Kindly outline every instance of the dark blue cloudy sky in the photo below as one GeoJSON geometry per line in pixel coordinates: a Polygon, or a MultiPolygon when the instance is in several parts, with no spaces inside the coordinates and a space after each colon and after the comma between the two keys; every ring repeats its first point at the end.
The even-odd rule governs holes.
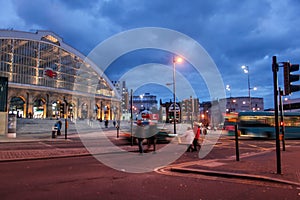
{"type": "MultiPolygon", "coordinates": [[[[242,72],[241,65],[247,65],[250,69],[250,75],[251,87],[257,86],[258,91],[251,91],[252,96],[263,97],[265,101],[265,108],[273,107],[273,87],[271,66],[272,56],[276,55],[279,61],[290,61],[294,63],[300,63],[300,20],[299,16],[300,6],[300,0],[247,0],[243,1],[235,0],[191,0],[187,1],[171,0],[54,0],[0,0],[0,28],[4,29],[11,28],[24,31],[50,30],[62,37],[64,41],[86,55],[104,40],[123,31],[135,28],[150,27],[160,27],[174,30],[182,33],[194,39],[204,48],[214,61],[222,77],[224,85],[230,85],[232,96],[248,96],[247,75],[242,72]]],[[[136,52],[126,55],[115,61],[107,71],[107,76],[112,79],[118,79],[127,68],[151,62],[169,64],[171,56],[168,52],[146,50],[136,52]]],[[[205,86],[201,82],[201,78],[193,77],[193,69],[182,70],[182,74],[186,74],[195,85],[200,101],[209,99],[205,86]]],[[[166,94],[156,94],[164,99],[172,98],[172,93],[166,94]]],[[[282,84],[282,76],[280,72],[279,77],[279,84],[282,84]]],[[[295,98],[299,96],[296,92],[289,98],[295,98]]],[[[160,92],[157,90],[153,91],[149,89],[151,93],[160,92]]]]}

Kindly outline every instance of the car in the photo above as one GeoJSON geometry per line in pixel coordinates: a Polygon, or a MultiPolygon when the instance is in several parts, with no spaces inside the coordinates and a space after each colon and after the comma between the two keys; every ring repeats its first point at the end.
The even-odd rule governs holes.
{"type": "MultiPolygon", "coordinates": [[[[157,133],[156,134],[157,143],[169,143],[172,139],[173,137],[174,139],[175,135],[171,133],[168,129],[159,129],[157,133]]],[[[131,141],[131,134],[129,133],[125,133],[124,132],[123,137],[129,141],[131,141]]],[[[137,138],[133,132],[133,140],[136,144],[136,138],[137,138]]]]}

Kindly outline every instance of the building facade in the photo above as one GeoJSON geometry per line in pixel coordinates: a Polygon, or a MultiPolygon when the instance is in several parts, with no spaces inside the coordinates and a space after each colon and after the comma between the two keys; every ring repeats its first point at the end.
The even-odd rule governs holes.
{"type": "Polygon", "coordinates": [[[9,30],[0,30],[0,77],[8,77],[8,112],[13,113],[22,118],[59,118],[64,117],[84,119],[88,118],[101,119],[110,119],[119,114],[120,106],[120,102],[119,97],[116,93],[112,84],[104,75],[100,75],[99,68],[82,54],[75,49],[63,42],[62,38],[51,32],[47,31],[38,31],[34,33],[9,30]]]}
{"type": "Polygon", "coordinates": [[[217,100],[210,102],[202,102],[200,105],[200,120],[203,124],[207,124],[212,125],[216,127],[220,125],[221,122],[223,122],[223,118],[225,115],[225,111],[228,115],[228,113],[235,113],[247,111],[263,111],[264,109],[264,102],[263,98],[255,97],[251,97],[250,102],[249,97],[228,97],[230,98],[226,98],[217,100]],[[227,110],[220,110],[219,111],[218,106],[213,106],[214,104],[216,105],[220,104],[221,105],[225,105],[226,109],[227,110]],[[213,107],[218,110],[212,110],[213,107]],[[249,101],[251,104],[251,109],[250,107],[249,101]],[[219,113],[216,115],[212,113],[214,113],[219,113]]]}
{"type": "Polygon", "coordinates": [[[226,105],[226,112],[235,112],[252,111],[263,111],[264,109],[264,103],[263,98],[257,97],[251,97],[249,101],[249,97],[230,97],[228,98],[219,100],[221,101],[225,101],[226,105]],[[251,107],[250,105],[251,102],[251,107]]]}
{"type": "Polygon", "coordinates": [[[140,113],[141,111],[148,110],[148,111],[157,110],[157,103],[158,103],[155,95],[151,95],[150,93],[147,93],[137,96],[134,95],[132,98],[132,102],[134,113],[140,113]]]}
{"type": "Polygon", "coordinates": [[[284,111],[293,112],[300,112],[300,98],[290,99],[292,98],[285,97],[282,103],[283,103],[283,109],[284,111]]]}
{"type": "Polygon", "coordinates": [[[199,117],[200,105],[199,100],[198,98],[194,98],[190,97],[189,99],[183,99],[181,103],[181,115],[182,121],[191,121],[191,122],[195,121],[199,121],[199,117]]]}
{"type": "Polygon", "coordinates": [[[112,81],[112,83],[116,90],[119,94],[121,98],[121,110],[122,114],[127,114],[129,111],[130,106],[129,105],[129,97],[128,88],[126,86],[126,82],[124,81],[112,81]]]}

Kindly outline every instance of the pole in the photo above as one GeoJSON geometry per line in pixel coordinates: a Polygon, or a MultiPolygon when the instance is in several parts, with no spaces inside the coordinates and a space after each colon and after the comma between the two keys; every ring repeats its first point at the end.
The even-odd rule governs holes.
{"type": "Polygon", "coordinates": [[[69,119],[65,118],[65,141],[67,138],[67,134],[68,124],[68,120],[69,119]]]}
{"type": "Polygon", "coordinates": [[[277,169],[277,174],[281,174],[281,160],[280,149],[279,132],[279,127],[278,110],[278,76],[277,78],[278,66],[276,56],[273,56],[272,68],[273,74],[274,95],[274,101],[275,119],[275,124],[276,142],[276,147],[277,169]]]}
{"type": "Polygon", "coordinates": [[[279,93],[280,95],[279,100],[280,116],[280,126],[281,134],[281,138],[280,138],[282,142],[282,150],[285,151],[285,138],[284,136],[285,132],[284,117],[283,109],[282,98],[283,92],[279,86],[279,93]]]}
{"type": "Polygon", "coordinates": [[[248,90],[249,104],[249,108],[250,112],[252,109],[252,105],[250,104],[252,104],[251,99],[251,94],[250,79],[250,73],[249,68],[247,65],[248,75],[248,90]]]}
{"type": "Polygon", "coordinates": [[[131,88],[130,98],[130,102],[131,110],[130,108],[131,112],[131,118],[130,116],[131,125],[131,130],[130,128],[131,132],[131,146],[133,146],[133,110],[132,112],[133,106],[133,91],[131,88]]]}
{"type": "Polygon", "coordinates": [[[238,135],[238,126],[239,125],[235,124],[235,139],[236,153],[236,161],[239,161],[240,160],[239,155],[239,150],[238,135]]]}
{"type": "Polygon", "coordinates": [[[194,103],[193,98],[194,97],[190,96],[191,106],[191,121],[190,119],[191,123],[191,128],[193,129],[194,114],[195,110],[194,107],[194,103]]]}
{"type": "Polygon", "coordinates": [[[175,75],[175,61],[176,63],[174,56],[173,59],[173,103],[174,115],[174,119],[173,117],[174,121],[174,134],[176,134],[176,90],[175,75]]]}
{"type": "Polygon", "coordinates": [[[67,117],[68,107],[69,104],[65,98],[66,97],[63,97],[64,103],[65,101],[66,108],[64,110],[65,124],[65,141],[67,139],[67,135],[68,123],[67,117]]]}
{"type": "Polygon", "coordinates": [[[117,138],[119,138],[119,125],[117,125],[117,138]]]}

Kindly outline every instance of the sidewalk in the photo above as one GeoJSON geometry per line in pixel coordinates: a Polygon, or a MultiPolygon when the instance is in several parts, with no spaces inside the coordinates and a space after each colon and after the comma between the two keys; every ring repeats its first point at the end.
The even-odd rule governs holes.
{"type": "MultiPolygon", "coordinates": [[[[195,173],[213,176],[218,176],[230,178],[239,178],[264,181],[269,181],[283,183],[300,187],[300,146],[294,145],[296,146],[286,146],[286,151],[281,151],[281,174],[277,174],[277,162],[275,150],[249,154],[240,155],[240,161],[236,161],[236,157],[234,156],[224,159],[198,159],[194,161],[177,164],[171,164],[163,169],[185,173],[195,173]]],[[[37,134],[30,137],[25,136],[17,138],[11,138],[0,137],[0,162],[5,162],[38,159],[44,159],[75,156],[87,156],[91,154],[83,147],[69,148],[55,148],[51,145],[47,145],[46,142],[54,141],[58,142],[58,141],[66,144],[79,139],[77,134],[70,133],[66,141],[63,134],[57,138],[53,139],[48,135],[37,134]],[[27,148],[23,149],[17,148],[16,143],[24,144],[29,143],[27,148]],[[29,146],[33,144],[35,144],[34,149],[29,146]],[[3,148],[9,145],[13,148],[3,148]]],[[[127,145],[130,152],[138,147],[127,145]]],[[[197,156],[197,152],[186,152],[195,154],[195,158],[197,156]]]]}
{"type": "Polygon", "coordinates": [[[228,159],[217,159],[205,160],[205,159],[197,161],[171,165],[170,168],[171,171],[187,173],[195,173],[207,175],[212,176],[219,176],[223,177],[248,179],[255,180],[259,180],[283,183],[292,185],[300,187],[300,146],[290,146],[286,147],[286,151],[281,151],[281,174],[277,174],[277,162],[275,149],[274,151],[268,151],[254,154],[244,155],[240,155],[240,161],[236,161],[236,157],[235,156],[228,159]]]}
{"type": "Polygon", "coordinates": [[[55,148],[50,145],[44,144],[47,142],[62,142],[66,144],[71,143],[74,138],[78,138],[78,134],[70,133],[66,140],[64,134],[56,138],[52,138],[49,134],[24,134],[15,138],[8,138],[4,136],[0,136],[0,162],[19,161],[25,160],[40,159],[56,158],[60,157],[79,156],[90,155],[88,151],[84,147],[76,148],[55,148]]]}

